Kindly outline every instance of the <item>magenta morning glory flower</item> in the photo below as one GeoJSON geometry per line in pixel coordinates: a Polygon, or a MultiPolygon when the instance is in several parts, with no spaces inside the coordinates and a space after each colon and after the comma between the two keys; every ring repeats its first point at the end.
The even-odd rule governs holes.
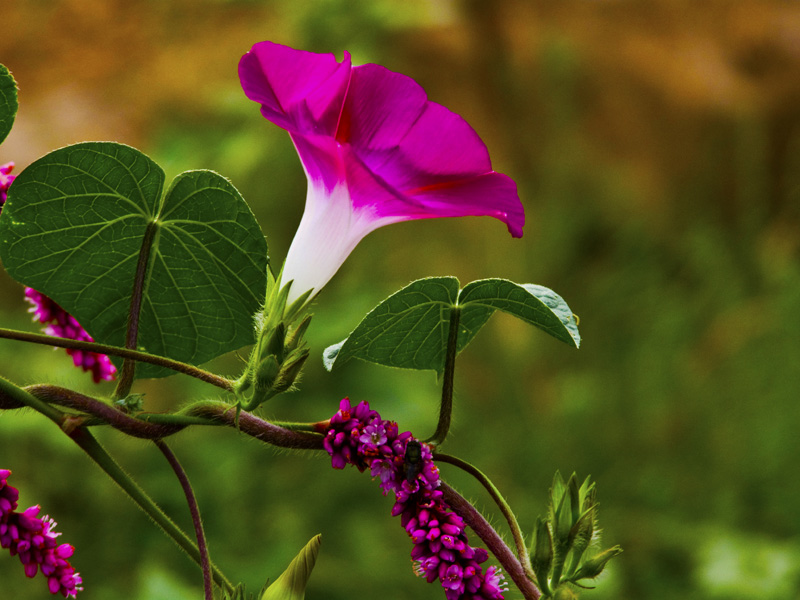
{"type": "Polygon", "coordinates": [[[413,79],[372,63],[353,67],[348,52],[340,63],[333,54],[318,54],[294,49],[267,41],[255,44],[239,61],[239,75],[246,97],[261,104],[262,116],[288,131],[297,150],[309,182],[304,214],[287,256],[282,281],[294,280],[290,302],[309,289],[315,295],[329,280],[360,240],[372,231],[387,224],[416,219],[465,216],[492,216],[504,222],[514,237],[521,237],[525,214],[513,179],[493,171],[486,145],[462,117],[428,99],[423,89],[413,79]]]}
{"type": "Polygon", "coordinates": [[[489,559],[486,550],[470,546],[465,532],[466,525],[461,517],[452,512],[438,489],[440,482],[438,469],[433,461],[430,446],[415,441],[410,432],[400,433],[396,422],[383,420],[365,401],[353,407],[346,397],[340,403],[340,409],[329,421],[319,424],[324,435],[323,446],[331,456],[332,466],[341,470],[348,463],[364,471],[368,466],[373,477],[379,477],[384,496],[390,491],[395,492],[395,503],[391,511],[394,516],[401,516],[401,523],[414,545],[411,555],[416,573],[430,583],[438,579],[444,589],[447,600],[502,600],[502,594],[507,588],[497,567],[484,569],[479,565],[489,559]],[[420,447],[416,471],[409,475],[407,461],[407,448],[412,441],[420,447]]]}
{"type": "Polygon", "coordinates": [[[32,578],[40,571],[47,580],[50,594],[60,593],[64,597],[76,597],[78,591],[83,589],[80,585],[83,580],[68,561],[75,549],[70,544],[58,544],[55,539],[62,534],[52,531],[57,523],[47,516],[39,517],[40,506],[32,506],[22,512],[17,512],[19,493],[17,489],[7,484],[7,480],[11,473],[9,469],[0,469],[0,547],[10,550],[11,556],[19,555],[26,577],[32,578]]]}

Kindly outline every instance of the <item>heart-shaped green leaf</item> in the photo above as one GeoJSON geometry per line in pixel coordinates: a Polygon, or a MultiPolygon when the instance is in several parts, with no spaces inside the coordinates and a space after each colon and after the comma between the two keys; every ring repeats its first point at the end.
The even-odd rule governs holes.
{"type": "Polygon", "coordinates": [[[457,351],[462,351],[496,310],[511,314],[539,328],[560,340],[578,348],[580,341],[576,319],[563,299],[550,289],[532,284],[518,284],[502,279],[490,279],[473,282],[459,291],[459,281],[451,277],[420,279],[397,292],[381,303],[366,316],[347,339],[326,349],[322,358],[327,369],[355,358],[388,366],[422,370],[443,371],[450,323],[450,316],[454,306],[460,310],[457,351]]]}
{"type": "MultiPolygon", "coordinates": [[[[150,228],[153,234],[147,273],[143,283],[138,349],[198,365],[223,353],[253,342],[252,315],[259,309],[266,286],[267,244],[254,216],[236,189],[224,177],[209,171],[190,171],[177,176],[166,195],[162,195],[165,177],[161,168],[138,150],[119,144],[93,141],[56,150],[30,165],[17,177],[0,218],[0,255],[11,277],[51,297],[75,317],[97,342],[124,346],[135,272],[146,229],[150,228]]],[[[140,363],[135,374],[140,377],[158,377],[172,373],[160,367],[140,363]]]]}
{"type": "Polygon", "coordinates": [[[464,307],[474,307],[481,306],[492,310],[497,309],[517,317],[539,328],[567,344],[579,347],[580,339],[576,318],[563,298],[550,289],[536,284],[518,284],[507,280],[494,278],[472,282],[463,288],[459,295],[459,304],[464,307]]]}
{"type": "Polygon", "coordinates": [[[4,141],[11,129],[18,109],[17,87],[13,77],[9,71],[4,65],[0,64],[0,144],[4,141]]]}

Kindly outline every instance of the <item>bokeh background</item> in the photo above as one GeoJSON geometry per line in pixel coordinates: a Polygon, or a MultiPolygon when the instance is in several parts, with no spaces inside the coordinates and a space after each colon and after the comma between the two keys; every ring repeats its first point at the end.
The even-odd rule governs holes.
{"type": "MultiPolygon", "coordinates": [[[[0,162],[15,160],[20,169],[51,149],[84,140],[118,140],[145,151],[173,175],[190,168],[213,168],[233,180],[260,219],[275,263],[282,261],[302,211],[306,181],[286,133],[264,121],[239,88],[235,65],[254,42],[269,39],[313,51],[352,52],[355,63],[377,62],[418,79],[431,98],[464,115],[489,145],[495,168],[516,179],[528,214],[524,239],[512,240],[501,223],[485,218],[406,223],[381,230],[365,239],[319,298],[309,336],[314,353],[300,391],[276,399],[265,410],[271,418],[315,421],[332,415],[341,396],[364,400],[422,437],[433,431],[439,391],[434,374],[392,370],[356,361],[329,375],[319,359],[323,348],[344,338],[367,310],[414,278],[455,274],[464,283],[489,276],[542,284],[558,291],[580,317],[584,345],[577,351],[503,315],[495,316],[458,361],[454,431],[445,448],[492,475],[528,531],[544,507],[553,472],[591,474],[598,484],[604,542],[626,548],[586,598],[709,599],[800,599],[800,434],[800,4],[775,1],[723,1],[337,0],[29,0],[2,5],[0,60],[13,71],[21,90],[16,128],[0,149],[0,162]]],[[[443,599],[442,589],[412,576],[408,539],[373,481],[355,471],[334,472],[324,456],[278,453],[226,430],[202,429],[177,435],[171,443],[195,483],[214,560],[255,592],[315,533],[324,535],[308,598],[443,599]]],[[[56,517],[87,584],[82,598],[180,599],[201,597],[200,572],[45,418],[18,411],[0,415],[0,466],[11,468],[24,505],[39,503],[56,517]]],[[[165,462],[153,446],[102,430],[99,438],[170,513],[189,528],[181,492],[165,462]]],[[[63,352],[0,339],[1,374],[21,384],[49,381],[101,393],[63,352]]],[[[150,410],[167,410],[215,390],[178,376],[139,384],[150,410]]],[[[34,331],[19,285],[0,271],[0,324],[34,331]]],[[[0,558],[3,598],[46,598],[45,582],[25,580],[17,559],[0,558]]],[[[477,484],[445,465],[443,475],[503,525],[477,484]]],[[[240,361],[231,354],[210,367],[233,376],[240,361]]]]}

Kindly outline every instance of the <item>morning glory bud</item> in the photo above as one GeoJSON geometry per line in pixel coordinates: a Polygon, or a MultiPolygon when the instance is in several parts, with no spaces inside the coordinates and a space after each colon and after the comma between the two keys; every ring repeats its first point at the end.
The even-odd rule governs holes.
{"type": "Polygon", "coordinates": [[[621,546],[614,546],[583,562],[583,563],[572,579],[574,581],[582,579],[593,579],[600,575],[609,561],[616,556],[623,552],[621,546]]]}

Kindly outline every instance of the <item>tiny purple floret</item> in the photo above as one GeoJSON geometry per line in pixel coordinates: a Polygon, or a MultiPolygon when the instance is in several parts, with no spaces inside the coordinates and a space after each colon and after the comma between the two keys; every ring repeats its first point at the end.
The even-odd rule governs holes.
{"type": "Polygon", "coordinates": [[[262,116],[290,133],[309,182],[304,214],[287,256],[283,274],[283,282],[294,281],[289,302],[310,289],[315,294],[329,280],[362,238],[381,226],[402,221],[440,217],[491,216],[504,222],[513,236],[521,238],[525,217],[514,180],[493,170],[487,148],[478,135],[461,116],[428,99],[424,89],[411,78],[372,63],[353,67],[347,51],[340,63],[333,54],[316,54],[265,41],[256,44],[239,61],[239,77],[246,96],[261,105],[262,116]]]}
{"type": "Polygon", "coordinates": [[[32,579],[39,571],[47,580],[48,588],[51,594],[59,593],[65,598],[75,598],[78,592],[84,590],[81,586],[82,579],[67,559],[72,556],[74,549],[70,544],[58,544],[55,539],[62,534],[53,531],[57,523],[48,516],[39,517],[40,507],[37,505],[29,507],[22,512],[17,512],[19,491],[6,483],[12,471],[0,468],[0,547],[10,550],[11,556],[19,555],[26,576],[32,579]]]}
{"type": "Polygon", "coordinates": [[[16,177],[16,175],[10,175],[15,165],[13,161],[0,166],[0,212],[7,199],[7,190],[16,177]]]}
{"type": "Polygon", "coordinates": [[[438,469],[434,463],[430,447],[425,443],[420,444],[420,467],[415,476],[407,477],[406,448],[413,438],[410,432],[400,433],[396,422],[382,420],[377,412],[370,409],[368,403],[362,401],[354,408],[346,397],[327,426],[323,443],[331,458],[333,467],[339,469],[350,463],[363,471],[369,467],[372,477],[379,477],[384,496],[391,490],[395,495],[395,503],[391,511],[393,516],[401,516],[401,523],[414,545],[411,553],[415,572],[430,583],[439,578],[447,600],[502,600],[502,594],[507,588],[497,567],[490,567],[485,570],[479,565],[489,559],[486,550],[469,546],[464,522],[443,500],[438,469]]]}

